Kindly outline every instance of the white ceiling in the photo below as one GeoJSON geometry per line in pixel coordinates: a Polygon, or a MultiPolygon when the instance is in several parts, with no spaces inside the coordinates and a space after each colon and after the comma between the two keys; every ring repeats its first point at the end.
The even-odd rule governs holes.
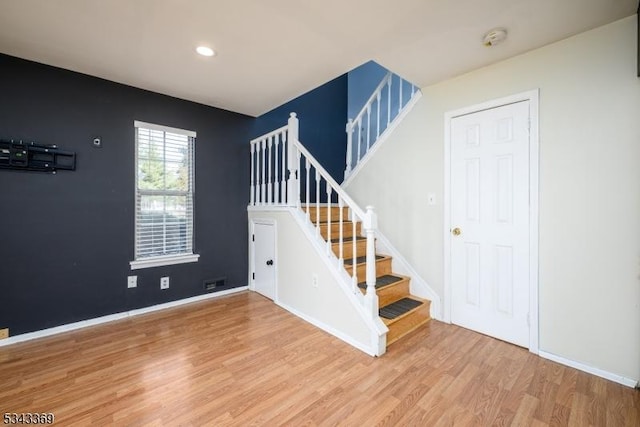
{"type": "Polygon", "coordinates": [[[0,5],[0,52],[237,112],[257,116],[372,59],[422,87],[636,13],[637,0],[197,0],[1,0],[0,5]],[[508,29],[508,41],[487,49],[480,43],[485,32],[497,26],[508,29]],[[200,44],[209,45],[219,53],[213,58],[200,57],[193,50],[200,44]]]}

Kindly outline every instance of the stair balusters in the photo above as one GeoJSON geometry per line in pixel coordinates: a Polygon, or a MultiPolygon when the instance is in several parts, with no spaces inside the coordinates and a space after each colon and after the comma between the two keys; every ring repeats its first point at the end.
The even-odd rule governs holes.
{"type": "Polygon", "coordinates": [[[372,206],[366,206],[366,215],[363,224],[366,235],[366,256],[367,260],[366,269],[366,288],[365,301],[367,310],[373,316],[378,316],[378,297],[376,293],[376,277],[375,232],[377,228],[377,216],[372,206]]]}
{"type": "Polygon", "coordinates": [[[250,186],[250,206],[266,206],[286,204],[286,185],[285,172],[287,148],[287,134],[289,127],[285,126],[281,128],[255,139],[250,142],[251,147],[250,152],[251,157],[250,186]]]}
{"type": "Polygon", "coordinates": [[[418,90],[413,84],[392,73],[388,72],[379,84],[361,110],[354,119],[349,119],[346,125],[347,141],[346,166],[344,176],[344,181],[348,178],[364,157],[389,127],[397,118],[418,90]],[[392,92],[391,88],[397,84],[398,88],[392,92]],[[382,116],[386,107],[386,121],[382,116]]]}
{"type": "Polygon", "coordinates": [[[288,122],[288,145],[289,149],[287,162],[289,170],[288,182],[287,189],[288,187],[287,197],[289,206],[299,206],[300,202],[299,187],[298,183],[299,177],[298,178],[299,155],[295,147],[295,143],[298,142],[299,134],[298,120],[295,113],[291,113],[288,122]]]}
{"type": "MultiPolygon", "coordinates": [[[[377,217],[372,207],[368,206],[366,211],[359,207],[298,140],[299,123],[295,113],[291,113],[287,126],[283,127],[251,141],[251,154],[250,201],[251,206],[284,206],[296,209],[315,230],[316,238],[321,239],[326,248],[326,256],[335,259],[335,265],[344,275],[346,285],[350,287],[354,295],[360,297],[364,308],[374,319],[378,319],[378,298],[375,287],[376,275],[375,236],[377,226],[377,217]],[[357,223],[362,223],[366,236],[366,292],[363,298],[358,286],[357,249],[357,223]],[[345,219],[345,208],[349,209],[349,219],[353,228],[351,234],[352,256],[353,260],[350,266],[350,274],[345,268],[345,239],[344,235],[345,219]],[[337,254],[333,250],[335,231],[337,226],[338,247],[337,254]],[[338,215],[333,217],[333,198],[337,199],[338,215]],[[322,219],[326,219],[326,241],[321,231],[322,219]],[[326,218],[321,217],[321,209],[327,205],[326,218]],[[312,190],[311,178],[315,178],[315,191],[312,190]],[[304,184],[299,182],[304,173],[304,184]],[[323,182],[325,191],[320,191],[323,182]]],[[[379,110],[374,115],[380,118],[379,110]]]]}

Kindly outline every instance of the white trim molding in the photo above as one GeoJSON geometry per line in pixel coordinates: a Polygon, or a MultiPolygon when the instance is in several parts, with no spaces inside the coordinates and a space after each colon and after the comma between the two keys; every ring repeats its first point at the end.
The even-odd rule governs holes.
{"type": "Polygon", "coordinates": [[[539,88],[528,91],[466,107],[445,113],[444,122],[444,209],[444,225],[443,229],[444,255],[444,283],[443,322],[451,323],[451,305],[452,301],[451,278],[451,212],[450,208],[451,200],[451,133],[450,129],[452,120],[457,117],[514,103],[525,101],[529,101],[529,118],[530,122],[529,145],[529,183],[530,187],[529,208],[530,215],[529,220],[529,258],[530,271],[529,278],[529,351],[538,355],[539,349],[539,280],[538,276],[539,250],[538,244],[539,240],[539,88]]]}
{"type": "Polygon", "coordinates": [[[180,134],[185,135],[189,137],[196,138],[197,136],[196,132],[194,131],[177,128],[161,125],[134,120],[134,127],[137,128],[141,127],[143,128],[165,132],[169,133],[180,134]]]}
{"type": "Polygon", "coordinates": [[[199,254],[189,254],[185,255],[176,255],[157,257],[153,257],[153,258],[130,261],[130,266],[132,271],[133,270],[154,267],[171,265],[197,262],[200,256],[199,254]]]}
{"type": "Polygon", "coordinates": [[[638,386],[639,382],[636,380],[632,379],[597,368],[550,353],[541,350],[538,354],[541,357],[558,363],[567,366],[620,384],[629,387],[634,388],[638,386]]]}
{"type": "Polygon", "coordinates": [[[86,320],[28,333],[16,335],[0,341],[0,347],[59,334],[102,324],[135,316],[171,308],[183,305],[224,296],[241,292],[248,290],[248,285],[221,291],[213,293],[205,294],[183,299],[142,308],[86,320]]]}

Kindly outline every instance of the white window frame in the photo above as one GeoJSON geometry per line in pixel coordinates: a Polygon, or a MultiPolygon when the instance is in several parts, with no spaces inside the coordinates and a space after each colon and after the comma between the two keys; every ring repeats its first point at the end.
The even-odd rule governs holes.
{"type": "MultiPolygon", "coordinates": [[[[194,139],[189,143],[193,144],[191,148],[192,157],[189,162],[191,166],[189,173],[191,174],[191,196],[192,204],[194,204],[195,188],[195,144],[196,132],[182,129],[138,121],[134,121],[135,143],[135,179],[134,186],[135,194],[134,219],[135,223],[134,230],[134,256],[137,257],[137,240],[138,226],[137,222],[139,206],[137,202],[139,194],[138,183],[138,129],[141,128],[183,135],[194,139]]],[[[196,262],[199,260],[199,254],[196,254],[192,252],[182,254],[147,257],[130,261],[131,270],[153,267],[196,262]]],[[[192,249],[195,238],[194,217],[194,210],[192,205],[191,214],[191,235],[189,237],[192,242],[192,249]]]]}

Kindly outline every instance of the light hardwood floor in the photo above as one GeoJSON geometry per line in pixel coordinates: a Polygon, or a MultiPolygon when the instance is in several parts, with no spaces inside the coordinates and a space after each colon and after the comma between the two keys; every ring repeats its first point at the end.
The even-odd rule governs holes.
{"type": "Polygon", "coordinates": [[[640,392],[537,357],[524,349],[451,325],[434,321],[393,345],[382,358],[372,358],[300,320],[257,294],[247,292],[37,340],[0,348],[0,416],[5,412],[54,412],[57,425],[174,425],[345,425],[362,426],[385,425],[436,426],[445,425],[507,425],[640,426],[640,392]]]}

